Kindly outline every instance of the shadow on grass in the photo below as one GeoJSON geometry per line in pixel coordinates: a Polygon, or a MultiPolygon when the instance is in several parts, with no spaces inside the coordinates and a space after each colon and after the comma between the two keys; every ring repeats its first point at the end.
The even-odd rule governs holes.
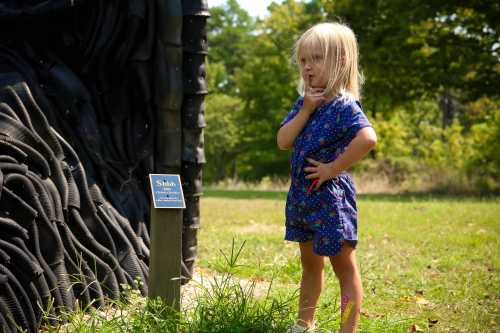
{"type": "Polygon", "coordinates": [[[208,188],[203,191],[205,197],[229,198],[234,199],[264,199],[281,200],[285,200],[288,192],[282,191],[271,191],[249,190],[232,190],[216,189],[212,189],[208,188]]]}
{"type": "MultiPolygon", "coordinates": [[[[500,196],[488,195],[452,194],[442,193],[409,192],[396,194],[386,193],[379,193],[359,194],[358,199],[362,201],[401,202],[413,202],[436,201],[478,201],[492,201],[499,200],[500,196]]],[[[272,191],[250,190],[231,190],[207,188],[204,191],[204,197],[224,198],[235,199],[259,199],[282,200],[286,200],[287,195],[287,191],[272,191]]]]}
{"type": "Polygon", "coordinates": [[[416,202],[439,201],[465,201],[469,202],[472,201],[476,202],[487,201],[494,201],[498,199],[498,196],[488,195],[457,194],[442,193],[409,192],[399,193],[394,194],[388,193],[377,193],[359,194],[358,197],[360,200],[371,201],[408,202],[416,202]]]}

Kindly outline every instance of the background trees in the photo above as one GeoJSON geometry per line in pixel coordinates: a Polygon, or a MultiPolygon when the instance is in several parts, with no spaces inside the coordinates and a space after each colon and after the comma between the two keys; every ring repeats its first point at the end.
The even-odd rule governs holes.
{"type": "MultiPolygon", "coordinates": [[[[500,5],[494,1],[338,0],[314,0],[303,2],[288,0],[269,6],[270,15],[263,20],[255,21],[232,0],[223,8],[213,8],[210,23],[210,49],[209,60],[212,94],[208,97],[207,112],[210,118],[207,133],[207,146],[209,162],[215,170],[221,151],[210,147],[228,140],[233,144],[224,145],[230,152],[232,176],[251,179],[274,175],[286,177],[288,173],[288,153],[276,150],[275,135],[279,123],[297,97],[295,87],[296,69],[290,60],[294,41],[308,26],[321,21],[341,20],[351,26],[357,35],[360,47],[360,63],[366,79],[363,91],[363,105],[379,134],[381,143],[372,159],[359,167],[385,173],[392,179],[405,179],[444,173],[461,184],[474,182],[490,189],[498,187],[500,150],[490,146],[499,136],[500,39],[498,35],[500,18],[500,5]],[[226,119],[232,124],[215,142],[210,133],[228,111],[232,115],[226,119]],[[221,99],[220,94],[231,97],[221,99]]],[[[217,180],[229,173],[207,172],[208,180],[217,180]]]]}

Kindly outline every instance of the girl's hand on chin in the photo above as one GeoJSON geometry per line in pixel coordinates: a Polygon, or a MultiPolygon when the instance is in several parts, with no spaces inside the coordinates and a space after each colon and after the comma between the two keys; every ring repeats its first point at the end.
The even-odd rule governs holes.
{"type": "Polygon", "coordinates": [[[304,101],[303,108],[311,114],[315,111],[315,109],[322,105],[322,104],[326,102],[326,98],[323,94],[325,89],[321,88],[308,88],[306,93],[304,97],[304,101]]]}

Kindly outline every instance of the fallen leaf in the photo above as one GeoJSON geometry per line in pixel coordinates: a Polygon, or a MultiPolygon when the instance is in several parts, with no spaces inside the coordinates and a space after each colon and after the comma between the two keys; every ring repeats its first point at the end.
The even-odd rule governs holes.
{"type": "Polygon", "coordinates": [[[428,325],[430,329],[432,327],[438,323],[438,320],[436,319],[432,319],[428,318],[428,325]]]}
{"type": "Polygon", "coordinates": [[[385,314],[376,312],[370,312],[366,310],[362,310],[360,314],[368,318],[380,318],[385,316],[385,314]]]}
{"type": "Polygon", "coordinates": [[[428,305],[432,303],[423,297],[418,295],[416,296],[415,297],[415,303],[422,305],[428,305]]]}
{"type": "Polygon", "coordinates": [[[388,234],[384,234],[382,242],[383,244],[387,244],[390,240],[390,238],[388,234]]]}
{"type": "Polygon", "coordinates": [[[426,270],[425,272],[431,277],[438,277],[442,274],[436,269],[432,268],[432,266],[430,265],[428,265],[426,270]]]}
{"type": "Polygon", "coordinates": [[[418,325],[414,324],[411,327],[411,332],[424,332],[418,325]]]}
{"type": "Polygon", "coordinates": [[[401,296],[400,298],[402,301],[413,302],[420,305],[432,305],[432,302],[428,300],[423,297],[423,291],[419,290],[417,290],[415,291],[416,295],[414,296],[401,296]]]}

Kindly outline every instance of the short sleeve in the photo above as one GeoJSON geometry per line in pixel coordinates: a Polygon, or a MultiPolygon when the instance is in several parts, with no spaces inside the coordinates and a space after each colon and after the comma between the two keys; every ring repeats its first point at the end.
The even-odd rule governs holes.
{"type": "Polygon", "coordinates": [[[348,132],[354,136],[355,136],[357,132],[361,129],[365,127],[370,127],[372,126],[368,119],[364,113],[361,105],[357,100],[354,104],[353,102],[352,111],[352,118],[350,124],[349,130],[348,132]]]}
{"type": "Polygon", "coordinates": [[[346,138],[350,141],[354,138],[359,130],[365,127],[370,127],[372,126],[368,119],[364,113],[361,104],[357,101],[353,101],[343,105],[341,109],[342,128],[341,133],[341,138],[346,138]]]}
{"type": "Polygon", "coordinates": [[[281,127],[283,126],[295,117],[296,115],[300,110],[303,105],[303,97],[299,97],[294,104],[291,111],[289,112],[285,118],[281,121],[280,126],[281,127]]]}

